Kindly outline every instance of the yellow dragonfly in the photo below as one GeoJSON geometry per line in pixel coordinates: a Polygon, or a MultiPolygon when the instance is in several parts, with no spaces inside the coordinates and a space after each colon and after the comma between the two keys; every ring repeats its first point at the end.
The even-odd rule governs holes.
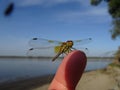
{"type": "MultiPolygon", "coordinates": [[[[66,55],[72,51],[72,50],[76,50],[76,48],[72,47],[76,44],[77,45],[78,44],[79,45],[90,42],[92,39],[90,38],[85,39],[81,40],[69,40],[65,42],[55,40],[51,40],[40,38],[33,38],[33,39],[29,41],[29,45],[33,48],[30,48],[28,52],[35,50],[42,50],[47,49],[52,47],[53,49],[54,47],[54,53],[58,53],[54,56],[56,57],[53,57],[52,61],[54,61],[62,54],[66,54],[66,55]]],[[[86,48],[85,48],[86,50],[88,49],[86,48]]]]}

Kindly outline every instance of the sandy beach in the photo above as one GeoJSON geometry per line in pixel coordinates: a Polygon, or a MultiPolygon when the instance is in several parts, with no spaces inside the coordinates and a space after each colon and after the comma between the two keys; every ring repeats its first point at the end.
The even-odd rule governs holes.
{"type": "MultiPolygon", "coordinates": [[[[119,68],[115,66],[113,67],[114,66],[109,66],[105,69],[99,70],[87,72],[84,73],[76,88],[76,90],[120,90],[120,68],[119,68]]],[[[49,85],[50,84],[45,84],[47,85],[44,85],[38,88],[34,89],[31,90],[47,90],[47,89],[49,85]]]]}
{"type": "MultiPolygon", "coordinates": [[[[81,79],[78,84],[76,88],[76,90],[120,90],[120,67],[111,65],[107,67],[107,68],[99,70],[92,71],[86,72],[83,74],[81,79]]],[[[54,75],[47,75],[45,76],[32,78],[24,80],[22,80],[10,83],[6,83],[0,84],[0,90],[47,90],[49,86],[49,84],[51,81],[54,75]]]]}

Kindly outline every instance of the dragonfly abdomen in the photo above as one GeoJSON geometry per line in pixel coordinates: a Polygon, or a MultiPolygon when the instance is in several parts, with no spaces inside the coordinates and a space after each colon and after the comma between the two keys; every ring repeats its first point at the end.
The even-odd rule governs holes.
{"type": "Polygon", "coordinates": [[[57,58],[63,53],[59,52],[52,60],[53,61],[57,60],[55,59],[57,58]]]}

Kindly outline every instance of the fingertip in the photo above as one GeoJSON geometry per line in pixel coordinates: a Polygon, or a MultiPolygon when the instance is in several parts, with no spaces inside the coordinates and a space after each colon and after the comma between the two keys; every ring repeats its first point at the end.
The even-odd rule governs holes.
{"type": "Polygon", "coordinates": [[[67,84],[67,87],[70,88],[75,88],[83,73],[86,65],[87,59],[85,53],[81,51],[78,50],[76,51],[71,52],[69,56],[67,58],[68,60],[66,64],[65,73],[66,71],[65,76],[67,84]]]}
{"type": "MultiPolygon", "coordinates": [[[[59,88],[57,87],[61,88],[62,86],[62,89],[60,90],[74,90],[77,84],[80,79],[82,74],[84,71],[86,64],[87,59],[85,53],[81,51],[78,50],[74,50],[76,51],[73,51],[66,56],[63,60],[57,71],[55,76],[49,88],[49,90],[53,90],[53,86],[55,88],[55,87],[59,88]]],[[[57,90],[58,90],[60,89],[55,89],[57,90]]]]}

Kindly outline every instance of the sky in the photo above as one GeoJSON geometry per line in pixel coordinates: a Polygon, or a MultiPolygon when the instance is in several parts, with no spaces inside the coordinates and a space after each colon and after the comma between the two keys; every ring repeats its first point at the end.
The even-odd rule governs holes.
{"type": "Polygon", "coordinates": [[[90,0],[0,0],[0,56],[4,55],[21,56],[25,56],[27,51],[31,47],[28,42],[33,38],[35,37],[40,38],[63,41],[70,40],[80,40],[88,38],[92,38],[92,41],[83,45],[80,45],[80,47],[87,48],[89,49],[89,53],[86,54],[89,56],[105,56],[107,52],[111,52],[117,50],[119,45],[120,45],[119,38],[115,40],[112,40],[110,31],[112,28],[112,19],[107,10],[107,4],[103,2],[98,6],[91,6],[90,4],[90,0]],[[9,16],[5,17],[3,13],[7,6],[10,2],[14,2],[15,6],[13,13],[9,16]]]}

